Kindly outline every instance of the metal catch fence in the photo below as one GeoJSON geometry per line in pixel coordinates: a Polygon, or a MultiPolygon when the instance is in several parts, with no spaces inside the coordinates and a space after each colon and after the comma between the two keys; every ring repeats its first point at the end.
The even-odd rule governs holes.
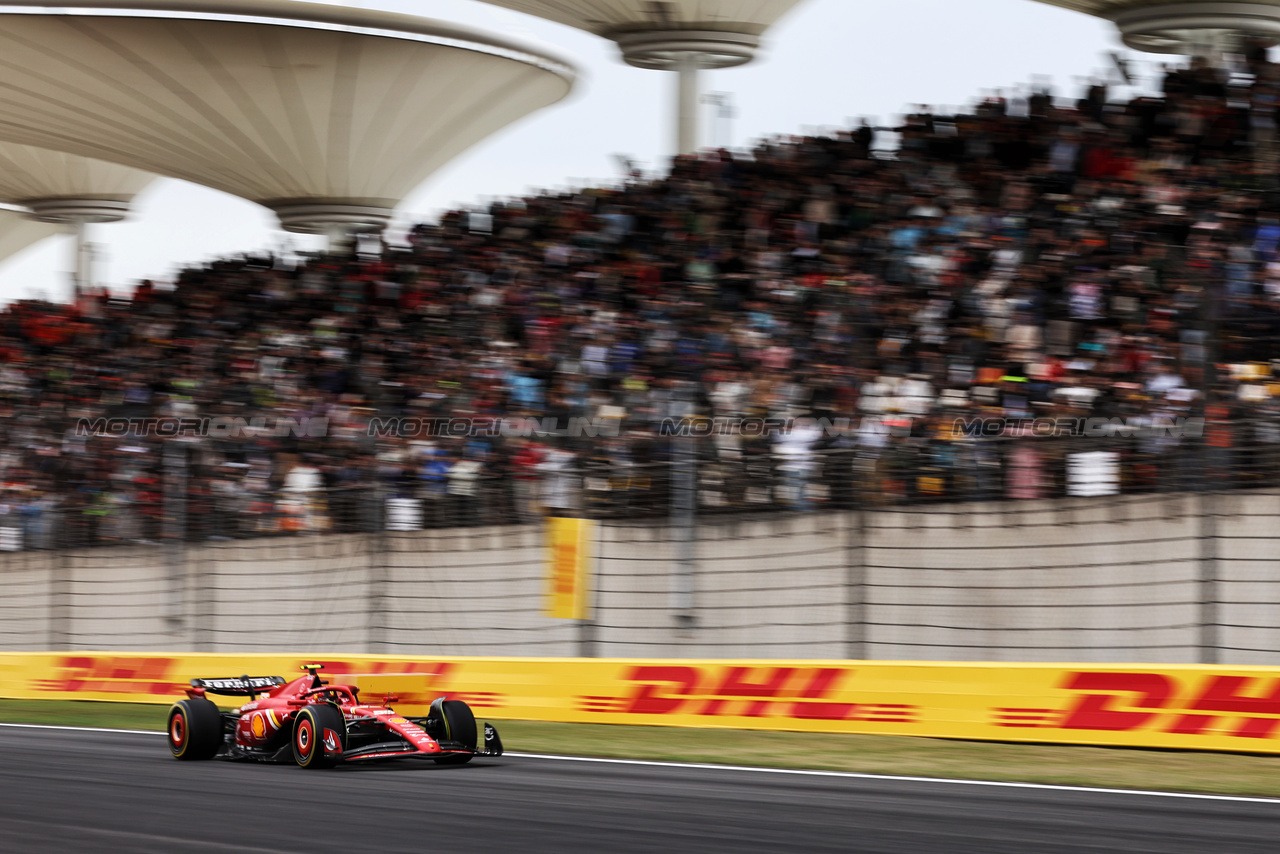
{"type": "Polygon", "coordinates": [[[0,556],[0,647],[11,649],[317,650],[450,655],[921,659],[1280,663],[1280,489],[1253,489],[978,502],[891,503],[814,511],[703,515],[686,531],[664,519],[603,519],[595,527],[589,621],[557,620],[545,615],[546,554],[538,524],[478,524],[414,529],[377,518],[367,531],[272,534],[200,541],[30,550],[0,556]]]}
{"type": "Polygon", "coordinates": [[[962,421],[886,426],[869,440],[838,436],[824,447],[793,449],[766,438],[728,441],[716,436],[674,438],[642,463],[630,450],[613,446],[557,449],[554,464],[513,472],[500,466],[467,465],[429,473],[410,464],[387,465],[352,481],[325,487],[318,475],[303,490],[247,475],[236,482],[195,464],[195,453],[166,454],[162,482],[142,489],[132,483],[60,494],[9,495],[0,504],[0,551],[156,543],[178,540],[193,543],[299,535],[413,531],[534,522],[547,514],[623,522],[669,520],[683,475],[693,484],[687,509],[698,518],[980,502],[1018,502],[1070,497],[1099,498],[1280,488],[1280,419],[1257,419],[1201,422],[1192,436],[1177,427],[1100,419],[1082,435],[1065,435],[1046,419],[988,437],[976,425],[962,430],[962,421]]]}

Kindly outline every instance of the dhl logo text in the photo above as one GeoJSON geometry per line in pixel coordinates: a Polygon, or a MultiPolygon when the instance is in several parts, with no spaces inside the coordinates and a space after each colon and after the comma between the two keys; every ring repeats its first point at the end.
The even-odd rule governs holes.
{"type": "Polygon", "coordinates": [[[1181,735],[1224,735],[1243,738],[1263,739],[1272,737],[1280,721],[1280,678],[1218,674],[1205,676],[1194,689],[1171,676],[1155,673],[1096,672],[1073,672],[1066,675],[1061,687],[1080,695],[1062,716],[1059,728],[1118,732],[1146,729],[1181,735]]]}
{"type": "MultiPolygon", "coordinates": [[[[34,680],[37,691],[53,693],[87,693],[133,695],[169,695],[183,692],[190,677],[211,675],[203,672],[187,671],[203,665],[175,657],[155,656],[64,656],[54,663],[52,678],[34,680]]],[[[325,675],[330,678],[358,674],[422,677],[422,691],[401,690],[397,692],[402,702],[429,702],[454,668],[454,662],[395,662],[334,660],[322,662],[325,675]]],[[[295,672],[297,665],[281,668],[286,672],[295,672]]]]}
{"type": "Polygon", "coordinates": [[[616,698],[579,697],[580,706],[584,711],[646,715],[689,714],[707,716],[785,717],[797,719],[909,723],[916,719],[916,707],[904,704],[839,702],[834,699],[842,687],[841,682],[854,671],[843,668],[720,666],[642,665],[632,667],[622,678],[634,686],[628,696],[616,698]]]}
{"type": "Polygon", "coordinates": [[[174,681],[172,672],[175,659],[168,657],[140,656],[65,656],[55,667],[55,677],[37,681],[39,691],[74,693],[169,694],[182,690],[184,683],[174,681]]]}

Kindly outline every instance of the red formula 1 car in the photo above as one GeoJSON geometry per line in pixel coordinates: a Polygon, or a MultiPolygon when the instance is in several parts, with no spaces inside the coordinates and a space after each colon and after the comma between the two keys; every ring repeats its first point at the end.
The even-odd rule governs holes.
{"type": "Polygon", "coordinates": [[[439,764],[464,764],[476,756],[501,756],[503,748],[495,727],[485,722],[482,744],[478,744],[478,724],[465,702],[437,697],[425,718],[411,718],[399,715],[385,705],[363,703],[355,685],[331,684],[319,678],[320,665],[304,665],[306,675],[287,683],[282,676],[192,679],[187,698],[172,705],[168,718],[168,744],[173,757],[185,760],[223,758],[295,763],[302,768],[333,767],[336,763],[405,757],[430,759],[439,764]],[[232,711],[222,711],[205,695],[245,696],[250,701],[232,711]]]}

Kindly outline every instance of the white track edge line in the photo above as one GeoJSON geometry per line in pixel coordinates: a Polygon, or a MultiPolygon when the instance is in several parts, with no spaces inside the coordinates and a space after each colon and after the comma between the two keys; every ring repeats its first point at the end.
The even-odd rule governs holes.
{"type": "Polygon", "coordinates": [[[1280,804],[1280,799],[1273,798],[1146,790],[1030,783],[1026,782],[978,780],[974,779],[872,774],[868,773],[799,769],[643,760],[635,760],[543,754],[504,753],[504,756],[535,759],[619,764],[690,769],[736,771],[836,778],[947,784],[1122,795],[1133,795],[1253,803],[1280,804]]]}
{"type": "Polygon", "coordinates": [[[48,725],[17,723],[6,723],[0,722],[0,727],[21,728],[72,731],[100,732],[126,734],[164,735],[165,731],[155,730],[118,729],[112,728],[86,727],[63,725],[48,725]]]}
{"type": "MultiPolygon", "coordinates": [[[[1273,798],[1080,786],[917,776],[889,775],[807,769],[796,769],[700,763],[688,763],[652,760],[639,760],[509,752],[502,755],[515,758],[705,770],[732,771],[817,777],[928,783],[1120,795],[1129,795],[1249,803],[1280,804],[1280,799],[1273,798]]],[[[0,723],[0,727],[128,734],[165,735],[164,731],[102,728],[14,723],[0,723]]]]}

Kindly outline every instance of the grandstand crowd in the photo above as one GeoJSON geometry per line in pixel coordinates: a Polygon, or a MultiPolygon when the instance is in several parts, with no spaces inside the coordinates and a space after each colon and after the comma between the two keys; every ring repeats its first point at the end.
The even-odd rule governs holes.
{"type": "Polygon", "coordinates": [[[0,510],[25,543],[236,537],[282,530],[344,530],[528,520],[543,512],[665,514],[681,440],[663,435],[662,424],[689,415],[783,420],[784,428],[753,435],[720,434],[695,442],[700,502],[707,511],[905,501],[1051,497],[1072,492],[1075,463],[1100,466],[1109,490],[1169,490],[1245,484],[1274,476],[1280,424],[1272,362],[1280,316],[1280,142],[1277,138],[1280,70],[1260,56],[1232,76],[1199,60],[1165,75],[1163,96],[1112,102],[1100,85],[1069,107],[1046,94],[986,98],[966,115],[942,115],[923,107],[906,117],[893,153],[871,126],[680,159],[659,179],[633,175],[625,186],[536,195],[448,215],[375,254],[324,255],[300,264],[252,256],[185,270],[172,284],[141,283],[130,298],[93,296],[74,306],[18,301],[0,315],[0,510]],[[548,429],[431,436],[404,430],[369,434],[370,419],[588,419],[600,435],[548,429]],[[166,438],[146,429],[85,431],[83,418],[244,419],[247,430],[166,438]],[[1125,430],[1105,437],[1036,434],[1017,419],[1101,418],[1131,426],[1203,418],[1203,432],[1125,430]],[[958,428],[956,419],[1006,419],[1015,426],[981,438],[958,428]],[[326,426],[312,435],[271,428],[280,418],[326,426]]]}

